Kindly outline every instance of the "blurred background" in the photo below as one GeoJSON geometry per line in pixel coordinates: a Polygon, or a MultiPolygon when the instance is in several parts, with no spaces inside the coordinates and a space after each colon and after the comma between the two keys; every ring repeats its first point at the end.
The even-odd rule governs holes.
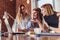
{"type": "MultiPolygon", "coordinates": [[[[32,9],[38,7],[40,8],[41,6],[42,5],[46,3],[48,3],[52,4],[52,5],[57,12],[60,12],[60,0],[0,0],[0,18],[2,21],[2,25],[0,29],[5,32],[7,31],[6,25],[5,25],[3,17],[5,11],[8,12],[15,20],[16,14],[17,14],[19,5],[24,4],[26,7],[29,14],[33,13],[32,12],[32,9]]],[[[8,20],[11,27],[12,27],[14,21],[9,15],[9,19],[8,20]]]]}

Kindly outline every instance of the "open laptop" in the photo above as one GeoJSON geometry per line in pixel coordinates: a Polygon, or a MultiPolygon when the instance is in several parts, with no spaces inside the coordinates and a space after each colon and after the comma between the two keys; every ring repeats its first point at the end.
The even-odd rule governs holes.
{"type": "Polygon", "coordinates": [[[7,17],[4,21],[6,25],[8,32],[12,34],[26,34],[23,32],[13,32],[13,31],[9,23],[7,17]]]}
{"type": "MultiPolygon", "coordinates": [[[[5,10],[3,17],[4,21],[6,25],[6,27],[9,33],[16,34],[23,34],[25,33],[17,32],[13,32],[13,31],[8,21],[9,16],[8,15],[6,11],[5,10]]],[[[14,19],[14,21],[15,21],[15,20],[14,19]]]]}

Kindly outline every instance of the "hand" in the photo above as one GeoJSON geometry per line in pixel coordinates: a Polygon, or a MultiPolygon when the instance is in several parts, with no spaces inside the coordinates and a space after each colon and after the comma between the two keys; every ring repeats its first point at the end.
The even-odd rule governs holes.
{"type": "Polygon", "coordinates": [[[33,20],[35,19],[30,20],[35,23],[39,23],[41,22],[37,19],[33,20]]]}

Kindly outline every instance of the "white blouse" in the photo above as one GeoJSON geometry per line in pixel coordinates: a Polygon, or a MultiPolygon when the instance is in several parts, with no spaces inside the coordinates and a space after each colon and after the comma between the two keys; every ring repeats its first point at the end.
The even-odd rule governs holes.
{"type": "Polygon", "coordinates": [[[23,29],[28,29],[30,27],[27,26],[29,21],[30,21],[30,18],[24,18],[24,20],[23,18],[19,24],[16,18],[15,20],[12,28],[12,29],[15,33],[17,30],[18,29],[25,30],[23,29]]]}

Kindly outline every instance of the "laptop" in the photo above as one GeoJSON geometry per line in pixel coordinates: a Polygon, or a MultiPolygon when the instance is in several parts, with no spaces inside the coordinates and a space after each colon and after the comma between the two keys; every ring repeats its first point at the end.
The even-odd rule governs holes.
{"type": "Polygon", "coordinates": [[[12,34],[26,34],[23,32],[13,32],[13,31],[9,23],[7,17],[4,21],[6,25],[8,32],[12,34]]]}

